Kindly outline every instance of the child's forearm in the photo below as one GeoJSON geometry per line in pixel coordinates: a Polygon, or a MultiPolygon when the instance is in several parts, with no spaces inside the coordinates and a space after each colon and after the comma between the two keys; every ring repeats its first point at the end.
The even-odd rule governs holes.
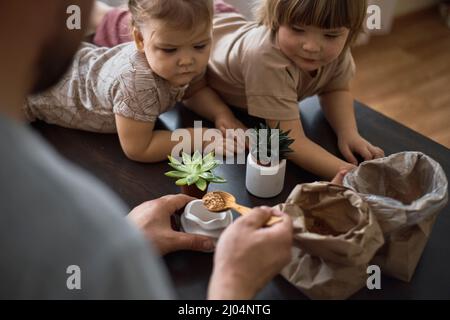
{"type": "Polygon", "coordinates": [[[266,120],[269,126],[273,128],[279,123],[281,130],[286,131],[290,130],[290,137],[294,139],[294,143],[290,146],[293,152],[288,154],[288,159],[306,170],[326,179],[331,179],[338,173],[340,169],[349,167],[352,165],[333,155],[306,137],[303,130],[302,125],[300,120],[279,121],[271,120],[266,120]]]}
{"type": "Polygon", "coordinates": [[[178,155],[180,151],[184,151],[188,153],[192,150],[202,148],[204,145],[202,137],[205,129],[201,128],[194,131],[194,128],[178,129],[173,132],[165,130],[154,130],[154,122],[144,122],[124,117],[120,115],[116,115],[116,123],[121,146],[124,152],[129,159],[140,162],[158,162],[167,159],[167,155],[172,154],[173,149],[178,155]]]}
{"type": "Polygon", "coordinates": [[[342,168],[346,168],[351,166],[350,164],[333,155],[306,137],[297,138],[291,146],[294,152],[289,155],[288,159],[292,161],[297,165],[314,174],[329,180],[333,178],[342,168]]]}
{"type": "Polygon", "coordinates": [[[151,140],[149,142],[147,147],[143,148],[138,148],[128,147],[126,150],[124,147],[124,151],[128,158],[135,161],[142,162],[147,162],[151,163],[163,161],[163,160],[167,159],[167,155],[170,155],[173,148],[178,142],[171,141],[171,136],[172,132],[163,130],[155,130],[152,134],[151,140]]]}
{"type": "MultiPolygon", "coordinates": [[[[185,150],[183,151],[189,153],[188,150],[194,151],[195,150],[204,147],[205,143],[201,140],[198,145],[194,144],[194,128],[185,128],[183,129],[178,129],[179,134],[176,136],[178,137],[182,134],[183,137],[178,140],[172,140],[172,136],[173,132],[164,130],[157,130],[153,131],[151,139],[149,142],[147,147],[136,151],[132,153],[124,150],[128,158],[135,161],[149,163],[159,162],[166,160],[168,155],[170,155],[176,146],[178,151],[185,150]]],[[[203,128],[199,136],[203,137],[203,128]]],[[[131,147],[129,150],[133,150],[131,147]]]]}
{"type": "Polygon", "coordinates": [[[188,99],[183,102],[190,110],[207,119],[213,122],[219,117],[226,116],[233,116],[232,112],[228,107],[218,95],[218,94],[209,87],[204,87],[188,99]]]}
{"type": "Polygon", "coordinates": [[[320,101],[322,109],[326,118],[338,137],[347,134],[354,134],[358,132],[354,111],[353,102],[353,97],[349,90],[333,91],[326,94],[320,95],[320,101]]]}
{"type": "Polygon", "coordinates": [[[354,155],[359,155],[365,160],[371,160],[377,158],[384,157],[384,153],[382,149],[373,145],[362,137],[358,132],[353,105],[353,98],[349,91],[343,90],[320,95],[321,106],[325,116],[337,135],[338,141],[338,146],[341,153],[345,158],[347,160],[355,165],[358,165],[358,160],[354,155]]]}

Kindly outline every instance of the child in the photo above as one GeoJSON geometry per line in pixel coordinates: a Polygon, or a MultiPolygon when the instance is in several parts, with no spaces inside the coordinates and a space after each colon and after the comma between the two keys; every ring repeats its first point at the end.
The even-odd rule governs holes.
{"type": "MultiPolygon", "coordinates": [[[[26,115],[31,120],[37,118],[50,123],[72,128],[98,132],[118,132],[121,145],[126,155],[133,160],[145,162],[154,162],[164,160],[178,141],[171,141],[171,131],[153,130],[157,117],[183,98],[188,100],[188,104],[196,112],[215,123],[216,127],[222,130],[243,126],[213,91],[204,85],[203,77],[205,73],[210,51],[213,8],[212,0],[129,0],[129,7],[132,14],[132,32],[135,43],[126,43],[113,48],[102,48],[86,43],[81,46],[75,58],[71,69],[57,86],[45,93],[28,99],[25,108],[26,115]]],[[[194,129],[189,129],[192,137],[194,129]]]]}
{"type": "Polygon", "coordinates": [[[358,163],[353,153],[360,154],[364,159],[368,160],[384,156],[384,152],[363,139],[358,133],[353,108],[353,99],[349,89],[349,83],[354,73],[354,63],[350,51],[350,47],[362,29],[367,7],[365,0],[262,0],[258,8],[256,22],[249,22],[241,15],[234,13],[220,13],[215,16],[213,26],[213,41],[207,76],[209,86],[218,92],[224,101],[231,105],[247,109],[250,115],[263,118],[273,128],[279,121],[283,130],[291,130],[291,135],[296,141],[291,147],[294,151],[290,157],[296,164],[322,177],[331,178],[342,168],[350,168],[358,163]],[[299,116],[298,102],[317,93],[320,98],[321,106],[325,116],[337,135],[339,148],[347,163],[331,154],[307,138],[303,131],[299,116]]]}
{"type": "Polygon", "coordinates": [[[230,105],[246,109],[250,115],[265,119],[268,124],[273,127],[279,122],[282,130],[291,130],[291,136],[295,141],[290,159],[298,165],[322,177],[330,178],[336,175],[340,169],[349,169],[358,163],[353,153],[360,154],[364,159],[368,160],[384,156],[384,152],[361,137],[358,133],[353,108],[353,99],[349,89],[349,83],[354,73],[354,63],[349,48],[362,30],[367,5],[365,0],[261,0],[257,13],[257,22],[250,22],[229,8],[224,12],[218,12],[215,16],[213,24],[213,44],[207,74],[208,85],[212,88],[230,105]],[[334,156],[306,137],[301,126],[298,102],[305,98],[319,94],[322,109],[327,119],[337,134],[339,148],[348,163],[334,156]]]}

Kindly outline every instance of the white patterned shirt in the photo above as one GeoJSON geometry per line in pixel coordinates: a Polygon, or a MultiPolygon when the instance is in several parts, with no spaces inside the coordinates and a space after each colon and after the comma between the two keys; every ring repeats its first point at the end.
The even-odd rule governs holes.
{"type": "Polygon", "coordinates": [[[115,121],[115,114],[143,122],[155,122],[158,116],[174,106],[176,102],[181,100],[188,86],[176,88],[170,85],[168,81],[160,77],[151,70],[144,54],[137,50],[134,43],[126,43],[112,48],[100,47],[87,43],[83,43],[74,58],[71,68],[57,85],[44,93],[27,98],[24,109],[28,121],[39,119],[49,123],[71,128],[96,132],[109,133],[117,132],[115,121]]]}

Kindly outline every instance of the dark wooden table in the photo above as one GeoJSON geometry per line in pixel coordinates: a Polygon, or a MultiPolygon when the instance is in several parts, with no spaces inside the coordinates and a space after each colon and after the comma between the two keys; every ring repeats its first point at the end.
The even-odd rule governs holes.
{"type": "MultiPolygon", "coordinates": [[[[33,125],[61,154],[95,175],[117,193],[131,208],[145,201],[165,195],[179,192],[173,181],[162,174],[170,169],[166,163],[152,164],[141,164],[130,161],[123,154],[116,135],[98,134],[66,129],[38,122],[33,125]]],[[[448,204],[439,216],[412,281],[408,283],[386,277],[382,277],[382,290],[373,290],[363,289],[352,297],[358,299],[450,299],[450,208],[448,204]]],[[[432,157],[442,165],[448,178],[450,171],[450,153],[448,149],[366,107],[359,103],[355,103],[356,116],[360,133],[374,144],[382,147],[387,155],[402,151],[420,151],[432,157]]],[[[181,299],[205,299],[208,281],[212,268],[212,254],[188,252],[177,252],[166,256],[165,260],[178,294],[181,299]]],[[[223,190],[233,192],[239,202],[247,206],[272,205],[283,202],[296,184],[314,181],[318,178],[288,162],[284,191],[274,199],[259,199],[249,194],[245,188],[245,165],[223,165],[215,171],[228,180],[227,184],[218,186],[223,190]]],[[[322,115],[316,98],[311,98],[301,103],[303,125],[308,136],[334,154],[339,155],[334,134],[322,115]]],[[[304,295],[279,275],[258,294],[258,299],[307,299],[304,295]]],[[[194,120],[201,120],[183,107],[178,107],[160,117],[159,126],[173,130],[181,127],[192,126],[194,120]]],[[[258,121],[239,112],[235,114],[250,127],[258,121]]],[[[209,190],[214,190],[217,186],[212,185],[209,190]]]]}

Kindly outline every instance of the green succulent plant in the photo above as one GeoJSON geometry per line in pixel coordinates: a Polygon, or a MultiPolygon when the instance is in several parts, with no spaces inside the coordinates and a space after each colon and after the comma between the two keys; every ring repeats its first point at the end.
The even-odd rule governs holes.
{"type": "Polygon", "coordinates": [[[251,148],[250,152],[255,160],[260,161],[259,156],[259,150],[263,149],[263,154],[265,154],[264,149],[266,147],[267,156],[270,158],[278,156],[280,161],[287,158],[287,154],[294,151],[289,147],[295,140],[289,137],[291,130],[286,131],[280,130],[280,125],[279,121],[275,128],[271,128],[263,123],[259,123],[259,125],[254,128],[256,130],[252,133],[253,137],[252,138],[254,142],[256,147],[251,148]],[[278,130],[278,138],[279,148],[272,153],[271,147],[271,143],[272,137],[277,133],[274,129],[278,130]],[[265,140],[260,134],[260,130],[269,130],[265,140]]]}
{"type": "Polygon", "coordinates": [[[170,162],[168,164],[175,170],[164,173],[166,176],[177,179],[175,183],[179,186],[187,185],[189,186],[195,184],[198,189],[204,191],[209,183],[225,183],[226,180],[214,174],[213,171],[220,163],[214,158],[214,153],[212,152],[203,157],[199,151],[197,151],[191,156],[183,152],[182,155],[182,163],[175,158],[169,155],[168,158],[170,162]]]}

